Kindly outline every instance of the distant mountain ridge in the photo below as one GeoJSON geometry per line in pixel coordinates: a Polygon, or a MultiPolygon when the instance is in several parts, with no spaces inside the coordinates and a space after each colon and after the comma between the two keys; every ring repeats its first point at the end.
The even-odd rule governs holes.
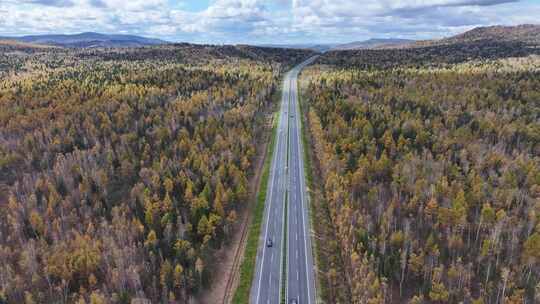
{"type": "Polygon", "coordinates": [[[265,47],[283,48],[304,49],[309,49],[320,52],[324,52],[332,50],[343,50],[366,49],[391,48],[396,47],[412,44],[417,41],[413,40],[394,38],[373,38],[368,40],[339,44],[341,43],[331,43],[309,44],[273,44],[259,45],[265,47]]]}
{"type": "MultiPolygon", "coordinates": [[[[417,41],[413,40],[396,38],[377,38],[341,44],[337,43],[270,44],[258,45],[264,47],[302,49],[307,49],[322,52],[337,50],[385,49],[400,48],[411,48],[485,41],[502,42],[520,42],[531,44],[540,45],[540,25],[528,24],[513,26],[498,26],[478,27],[463,33],[450,37],[439,39],[417,41]]],[[[33,35],[17,37],[0,37],[0,41],[13,41],[36,45],[44,45],[74,48],[111,47],[136,47],[168,44],[169,42],[158,39],[133,35],[113,34],[104,34],[92,32],[70,35],[57,34],[49,35],[33,35]]]]}
{"type": "Polygon", "coordinates": [[[266,44],[256,45],[261,47],[280,48],[300,49],[304,49],[313,50],[319,52],[324,52],[329,50],[335,47],[338,44],[326,44],[323,43],[319,44],[266,44]]]}
{"type": "Polygon", "coordinates": [[[43,35],[33,35],[18,37],[4,37],[0,39],[7,40],[11,40],[28,43],[59,46],[66,47],[79,47],[83,48],[98,47],[134,47],[156,45],[165,44],[169,42],[158,39],[132,35],[112,34],[113,35],[90,32],[70,35],[63,34],[43,35]]]}
{"type": "Polygon", "coordinates": [[[397,47],[406,45],[416,42],[413,40],[408,39],[390,38],[375,38],[362,41],[358,41],[345,44],[341,44],[336,46],[331,49],[336,50],[344,50],[365,49],[375,49],[384,48],[397,47]]]}

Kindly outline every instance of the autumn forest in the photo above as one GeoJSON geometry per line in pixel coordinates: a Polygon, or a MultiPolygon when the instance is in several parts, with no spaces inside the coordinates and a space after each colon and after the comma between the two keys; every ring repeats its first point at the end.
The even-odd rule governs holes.
{"type": "MultiPolygon", "coordinates": [[[[0,303],[62,303],[93,304],[202,303],[200,296],[215,286],[217,273],[225,270],[216,255],[230,244],[244,222],[260,224],[260,218],[251,220],[261,165],[268,161],[284,73],[318,52],[314,50],[247,46],[178,44],[117,48],[72,48],[0,41],[0,303]]],[[[380,49],[333,50],[323,53],[300,73],[298,85],[308,184],[318,303],[472,303],[540,303],[540,29],[532,39],[486,39],[483,31],[448,40],[380,49]]],[[[251,257],[257,256],[257,231],[251,257]]],[[[251,281],[239,283],[249,290],[251,281]]]]}
{"type": "Polygon", "coordinates": [[[315,187],[315,211],[321,237],[318,260],[325,273],[321,277],[325,300],[330,302],[347,303],[538,303],[540,298],[540,60],[538,49],[504,43],[492,43],[492,47],[475,49],[479,43],[396,50],[370,50],[329,52],[304,72],[302,81],[305,113],[315,168],[320,175],[315,187]]]}
{"type": "Polygon", "coordinates": [[[225,242],[240,210],[247,204],[248,184],[261,134],[268,131],[268,114],[279,86],[280,74],[308,55],[308,51],[286,51],[245,47],[222,47],[179,45],[149,48],[116,50],[73,50],[7,45],[0,55],[0,143],[0,303],[129,303],[139,297],[153,302],[174,301],[184,303],[210,282],[212,252],[225,242]]]}

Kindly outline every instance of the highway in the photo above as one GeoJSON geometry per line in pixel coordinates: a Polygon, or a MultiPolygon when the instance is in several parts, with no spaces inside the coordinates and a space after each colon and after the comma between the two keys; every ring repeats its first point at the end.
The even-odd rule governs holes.
{"type": "Polygon", "coordinates": [[[270,170],[263,222],[259,244],[255,273],[250,294],[250,303],[278,304],[284,298],[286,303],[291,303],[294,298],[300,304],[308,304],[315,303],[315,284],[308,212],[308,199],[304,173],[303,147],[302,147],[297,85],[297,77],[302,68],[311,63],[317,57],[312,57],[294,68],[285,75],[274,149],[270,170]],[[282,285],[286,279],[285,294],[282,294],[282,285]],[[282,267],[286,265],[284,274],[282,267]],[[272,245],[267,244],[272,239],[272,245]],[[287,249],[285,253],[285,244],[287,249]]]}

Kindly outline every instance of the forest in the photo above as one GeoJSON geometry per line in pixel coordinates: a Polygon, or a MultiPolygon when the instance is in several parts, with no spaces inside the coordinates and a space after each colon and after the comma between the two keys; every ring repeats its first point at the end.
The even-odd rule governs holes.
{"type": "MultiPolygon", "coordinates": [[[[317,217],[327,218],[329,230],[318,235],[320,278],[324,302],[332,303],[540,303],[540,60],[538,48],[465,48],[455,45],[393,50],[363,50],[327,53],[301,75],[304,118],[312,151],[313,169],[319,174],[320,197],[315,199],[317,217]]],[[[500,47],[505,43],[493,43],[500,47]]]]}
{"type": "Polygon", "coordinates": [[[281,74],[293,64],[310,55],[310,51],[233,46],[199,46],[184,44],[125,49],[79,49],[45,48],[22,44],[0,44],[0,228],[0,303],[131,303],[135,300],[154,302],[185,303],[210,284],[212,276],[212,253],[226,243],[235,224],[238,212],[249,204],[247,189],[261,134],[269,131],[268,113],[280,82],[281,74]]]}

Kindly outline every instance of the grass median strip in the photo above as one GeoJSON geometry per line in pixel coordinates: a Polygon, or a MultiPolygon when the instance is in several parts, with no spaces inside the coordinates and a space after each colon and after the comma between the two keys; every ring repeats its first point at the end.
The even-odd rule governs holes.
{"type": "MultiPolygon", "coordinates": [[[[288,269],[288,265],[287,261],[288,257],[288,201],[289,190],[288,188],[289,178],[289,163],[290,127],[290,123],[287,123],[287,134],[286,157],[286,185],[284,205],[283,244],[284,242],[283,249],[282,274],[281,299],[281,303],[287,304],[288,291],[287,289],[288,269]]],[[[289,101],[287,113],[290,113],[290,108],[291,106],[289,101]]],[[[289,116],[288,114],[286,119],[290,122],[289,116]]]]}
{"type": "MultiPolygon", "coordinates": [[[[279,106],[277,112],[275,113],[271,137],[271,141],[268,147],[267,154],[263,168],[263,173],[261,177],[260,185],[254,210],[252,222],[250,223],[247,241],[243,259],[240,268],[240,277],[238,286],[234,294],[232,303],[242,304],[249,303],[249,296],[255,269],[256,269],[256,260],[260,234],[263,221],[265,202],[268,186],[268,181],[270,172],[270,168],[273,157],[277,131],[277,127],[279,120],[279,106]]],[[[280,92],[278,96],[282,96],[280,92]]]]}

